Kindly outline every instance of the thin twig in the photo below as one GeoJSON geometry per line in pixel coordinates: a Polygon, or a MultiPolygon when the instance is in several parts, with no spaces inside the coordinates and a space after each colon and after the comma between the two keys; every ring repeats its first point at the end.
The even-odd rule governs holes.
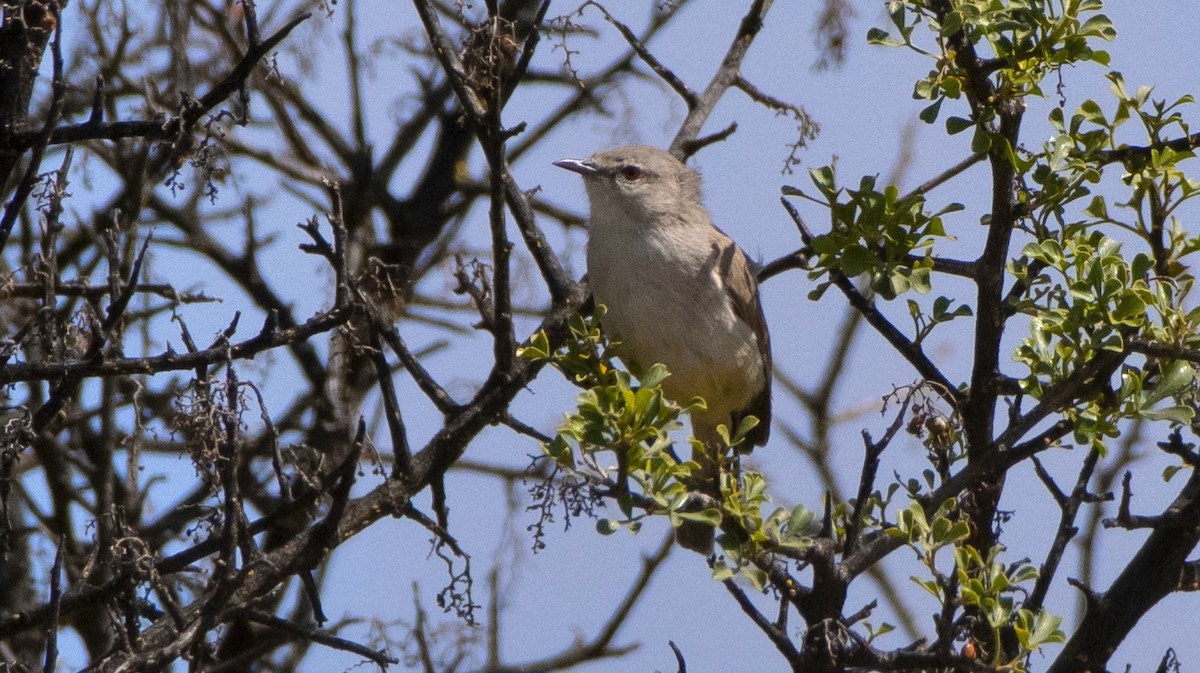
{"type": "Polygon", "coordinates": [[[860,472],[860,479],[851,520],[845,536],[844,554],[851,554],[859,540],[859,536],[864,524],[863,518],[873,489],[881,455],[903,425],[904,419],[909,410],[909,403],[918,389],[914,385],[900,404],[894,420],[886,430],[883,437],[873,442],[868,432],[863,430],[864,453],[863,466],[860,472]]]}
{"type": "Polygon", "coordinates": [[[580,11],[589,6],[597,8],[608,22],[613,25],[646,65],[680,96],[691,111],[700,105],[699,96],[692,90],[671,70],[661,63],[626,25],[622,23],[612,16],[604,6],[592,0],[588,0],[580,7],[580,11]]]}
{"type": "Polygon", "coordinates": [[[400,661],[383,650],[375,650],[355,642],[335,636],[323,630],[296,623],[259,610],[248,610],[239,614],[250,621],[295,638],[311,641],[330,648],[348,652],[364,657],[384,669],[390,664],[397,665],[400,661]]]}
{"type": "Polygon", "coordinates": [[[190,353],[177,353],[170,349],[157,356],[106,359],[101,361],[74,360],[56,363],[17,363],[0,368],[0,384],[38,380],[51,380],[66,377],[85,378],[159,373],[186,370],[223,361],[252,358],[258,354],[278,347],[306,341],[316,334],[327,332],[345,323],[350,315],[348,310],[335,309],[319,314],[294,328],[275,330],[263,330],[259,334],[238,343],[214,347],[190,353]]]}
{"type": "Polygon", "coordinates": [[[751,620],[768,638],[780,653],[789,663],[793,670],[799,670],[802,662],[801,654],[785,633],[776,628],[775,624],[765,617],[752,603],[741,588],[732,580],[727,579],[721,582],[741,609],[751,620]]]}
{"type": "Polygon", "coordinates": [[[694,106],[690,106],[689,112],[670,146],[670,152],[678,158],[686,158],[685,148],[698,137],[706,121],[728,88],[736,83],[739,77],[742,62],[762,27],[773,0],[753,0],[746,13],[742,18],[737,32],[716,72],[694,106]]]}
{"type": "Polygon", "coordinates": [[[62,567],[65,542],[65,538],[60,537],[50,575],[50,598],[48,604],[50,608],[50,613],[47,622],[45,641],[45,655],[43,673],[55,673],[58,651],[57,642],[62,596],[62,567]]]}
{"type": "Polygon", "coordinates": [[[402,417],[400,405],[391,370],[384,355],[380,335],[381,330],[373,323],[370,329],[370,358],[374,367],[391,440],[394,457],[392,478],[404,479],[409,473],[411,457],[405,425],[402,417]]]}
{"type": "Polygon", "coordinates": [[[963,172],[972,166],[986,159],[987,155],[983,153],[977,153],[966,158],[936,176],[919,185],[899,199],[902,202],[915,196],[927,194],[937,187],[963,172]]]}
{"type": "Polygon", "coordinates": [[[380,324],[375,328],[378,333],[398,357],[403,365],[419,388],[434,404],[441,413],[450,414],[461,407],[440,384],[438,384],[410,350],[394,325],[388,324],[380,324]]]}
{"type": "MultiPolygon", "coordinates": [[[[1074,488],[1069,496],[1065,497],[1056,489],[1052,490],[1061,509],[1060,522],[1052,545],[1039,569],[1038,576],[1028,599],[1023,607],[1036,613],[1041,609],[1067,546],[1078,532],[1075,522],[1080,506],[1088,500],[1087,486],[1090,481],[1100,456],[1100,451],[1094,448],[1089,451],[1081,468],[1074,488]]],[[[1041,472],[1040,463],[1035,460],[1035,467],[1041,472]]]]}

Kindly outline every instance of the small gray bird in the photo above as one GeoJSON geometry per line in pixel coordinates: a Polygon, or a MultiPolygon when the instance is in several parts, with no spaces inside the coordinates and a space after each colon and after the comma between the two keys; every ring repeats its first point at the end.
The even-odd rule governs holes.
{"type": "MultiPolygon", "coordinates": [[[[753,414],[760,422],[747,438],[752,445],[763,446],[769,437],[771,364],[769,336],[761,306],[756,278],[745,253],[714,224],[702,202],[699,174],[663,150],[645,145],[605,149],[585,160],[567,159],[554,164],[583,176],[591,207],[587,253],[588,274],[595,301],[607,307],[603,328],[621,340],[617,353],[636,376],[655,363],[663,363],[671,374],[661,386],[666,397],[684,404],[696,395],[705,399],[708,409],[692,413],[693,435],[711,447],[721,442],[715,428],[722,423],[734,431],[742,417],[753,414]]],[[[713,528],[687,522],[676,531],[680,545],[707,555],[712,550],[713,528]]],[[[694,455],[706,473],[695,488],[717,498],[717,467],[711,455],[694,455]]]]}

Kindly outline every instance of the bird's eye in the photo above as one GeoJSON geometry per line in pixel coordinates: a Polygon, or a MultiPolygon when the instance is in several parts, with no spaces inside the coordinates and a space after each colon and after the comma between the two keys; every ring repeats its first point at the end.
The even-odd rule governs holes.
{"type": "Polygon", "coordinates": [[[631,181],[635,181],[643,177],[645,171],[636,165],[624,165],[619,172],[621,177],[626,180],[631,181]]]}

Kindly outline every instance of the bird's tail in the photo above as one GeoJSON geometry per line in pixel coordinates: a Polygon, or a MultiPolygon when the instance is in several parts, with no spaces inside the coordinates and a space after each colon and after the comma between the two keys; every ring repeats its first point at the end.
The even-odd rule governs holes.
{"type": "MultiPolygon", "coordinates": [[[[692,460],[699,464],[700,468],[691,478],[688,489],[708,496],[719,503],[721,498],[720,491],[720,466],[723,442],[716,431],[716,424],[707,422],[694,411],[693,420],[693,435],[702,444],[693,446],[692,460]]],[[[715,539],[715,530],[713,526],[701,522],[683,521],[675,530],[676,541],[682,547],[706,556],[711,553],[715,539]]]]}

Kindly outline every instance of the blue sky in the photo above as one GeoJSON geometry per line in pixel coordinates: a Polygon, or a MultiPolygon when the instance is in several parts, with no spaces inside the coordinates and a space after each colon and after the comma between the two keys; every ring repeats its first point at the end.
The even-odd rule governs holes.
{"type": "MultiPolygon", "coordinates": [[[[866,45],[867,28],[888,25],[881,3],[856,2],[845,65],[833,70],[814,70],[813,3],[778,1],[745,63],[744,75],[762,90],[804,107],[823,131],[800,155],[804,165],[793,175],[780,174],[795,127],[731,90],[710,118],[706,132],[738,122],[734,136],[701,152],[693,162],[704,174],[706,200],[716,222],[757,259],[769,261],[800,246],[793,225],[777,201],[782,184],[810,188],[805,169],[835,162],[842,182],[855,185],[861,175],[891,176],[907,128],[914,134],[914,156],[900,187],[912,187],[968,155],[969,134],[947,138],[941,126],[916,122],[923,102],[911,99],[912,84],[930,68],[928,62],[907,50],[866,45]]],[[[665,520],[649,525],[638,535],[599,536],[585,519],[563,532],[561,522],[550,530],[546,549],[532,555],[523,487],[508,492],[494,480],[460,471],[446,484],[454,533],[474,556],[477,601],[486,602],[486,578],[494,561],[502,564],[502,659],[516,664],[559,651],[578,636],[588,640],[627,590],[642,561],[668,531],[665,520]]],[[[784,670],[785,664],[763,635],[743,616],[698,555],[676,551],[613,644],[641,643],[642,647],[626,658],[589,664],[580,671],[674,671],[668,639],[680,645],[692,673],[744,670],[784,670]]],[[[426,555],[426,534],[408,521],[384,521],[347,543],[333,557],[323,598],[330,617],[412,622],[414,591],[436,622],[454,623],[432,601],[445,580],[443,563],[426,555]]],[[[627,142],[667,145],[683,116],[683,104],[661,83],[641,80],[613,98],[614,118],[581,117],[562,127],[513,166],[518,183],[583,214],[585,197],[578,177],[551,166],[552,161],[627,142]]],[[[1129,85],[1155,84],[1155,97],[1171,100],[1197,87],[1194,27],[1200,24],[1200,6],[1186,0],[1162,0],[1152,3],[1111,2],[1106,9],[1120,35],[1107,49],[1129,85]]],[[[835,292],[814,303],[805,297],[813,286],[803,273],[792,272],[769,281],[762,289],[778,368],[805,385],[815,381],[846,306],[835,292]]],[[[836,469],[843,492],[853,489],[861,460],[860,429],[880,434],[888,421],[878,415],[880,397],[917,376],[883,341],[866,332],[854,345],[848,384],[835,395],[835,406],[850,418],[836,431],[836,469]]],[[[746,2],[699,0],[649,47],[692,88],[704,87],[725,50],[746,2]]],[[[1200,643],[1179,636],[1178,623],[1194,623],[1195,598],[1183,593],[1160,604],[1111,660],[1110,669],[1152,669],[1169,645],[1186,664],[1200,660],[1200,643]]],[[[259,171],[232,178],[231,193],[273,195],[269,212],[280,239],[268,279],[277,282],[324,273],[314,261],[294,251],[303,238],[293,225],[313,215],[311,207],[281,192],[277,180],[259,171]]],[[[1007,527],[1008,559],[1042,559],[1057,522],[1057,508],[1027,467],[1013,472],[1003,507],[1018,511],[1007,527]]],[[[297,31],[296,39],[329,46],[306,72],[280,65],[284,75],[314,79],[322,110],[345,119],[344,66],[335,45],[343,17],[336,8],[332,20],[319,15],[297,31]]],[[[807,459],[776,435],[771,444],[755,452],[752,463],[769,476],[776,502],[819,509],[822,490],[807,459]]],[[[986,166],[980,165],[930,195],[932,205],[959,201],[968,207],[948,220],[953,256],[972,257],[981,237],[978,219],[989,200],[986,166]]],[[[426,359],[430,371],[461,399],[473,389],[490,360],[489,340],[477,333],[426,359]]],[[[369,132],[386,137],[414,80],[402,58],[378,65],[367,83],[369,132]]],[[[513,407],[518,418],[551,432],[574,402],[575,390],[549,371],[513,407]]],[[[423,39],[411,5],[371,0],[358,9],[361,42],[394,36],[423,39]]],[[[468,449],[468,461],[521,468],[538,449],[531,440],[491,428],[468,449]]],[[[1089,97],[1111,110],[1105,68],[1091,64],[1062,73],[1068,112],[1089,97]]],[[[927,347],[955,381],[969,368],[968,331],[961,324],[936,332],[927,347]]],[[[406,379],[399,387],[413,446],[419,446],[440,426],[441,418],[406,379]]],[[[203,286],[210,294],[235,296],[229,286],[161,251],[152,271],[185,287],[203,286]]],[[[606,62],[621,42],[593,9],[584,16],[602,35],[575,44],[577,65],[585,72],[606,62]]],[[[1112,530],[1103,536],[1098,588],[1104,588],[1145,535],[1112,530]]],[[[520,88],[505,113],[507,125],[542,117],[560,94],[530,85],[520,88]]],[[[900,550],[887,563],[925,628],[937,605],[903,578],[921,571],[910,555],[900,550]]],[[[887,453],[881,475],[914,474],[923,467],[923,450],[916,441],[901,437],[887,453]]],[[[1144,466],[1136,475],[1137,505],[1150,514],[1173,495],[1173,485],[1162,486],[1158,469],[1144,466]]],[[[237,301],[187,309],[193,334],[209,334],[226,325],[237,301]]],[[[1044,116],[1058,100],[1031,101],[1022,140],[1035,149],[1051,134],[1044,116]]],[[[1068,559],[1047,604],[1073,624],[1077,601],[1064,579],[1076,572],[1068,559]]],[[[556,246],[579,275],[583,273],[583,232],[561,232],[547,223],[556,246]]],[[[315,648],[305,670],[345,670],[357,663],[356,657],[315,648]]],[[[446,333],[408,321],[400,329],[415,350],[448,338],[446,333]]],[[[643,24],[648,3],[616,0],[608,6],[623,22],[643,24]]],[[[1049,454],[1046,466],[1058,477],[1070,479],[1082,451],[1049,454]]],[[[449,296],[454,280],[445,268],[431,274],[419,289],[430,295],[449,296]]],[[[273,362],[257,362],[245,371],[281,391],[289,387],[287,374],[273,376],[273,362]]],[[[777,391],[776,417],[807,432],[799,408],[777,391]]],[[[479,211],[464,229],[464,238],[480,249],[487,243],[485,212],[479,211]]],[[[330,298],[298,290],[292,299],[301,317],[326,305],[330,298]]],[[[870,580],[855,583],[846,607],[852,612],[875,595],[870,580]]],[[[563,59],[546,39],[534,67],[556,69],[563,59]]],[[[961,293],[966,287],[947,281],[919,301],[927,307],[937,293],[961,293]]],[[[811,226],[822,227],[824,214],[809,204],[800,205],[811,226]]],[[[531,284],[516,297],[532,305],[546,300],[531,284]]],[[[898,324],[908,324],[903,301],[885,308],[898,324]]],[[[190,478],[187,461],[165,468],[174,480],[190,478]]],[[[878,642],[883,648],[905,645],[910,638],[898,632],[878,642]]],[[[345,633],[366,640],[372,627],[365,621],[345,633]]],[[[472,170],[481,177],[483,164],[476,151],[472,170]]],[[[555,2],[551,15],[575,7],[555,2]]],[[[949,101],[942,114],[963,113],[949,101]]],[[[525,320],[518,335],[527,334],[535,322],[525,320]]],[[[893,621],[882,610],[871,622],[893,621]]]]}

